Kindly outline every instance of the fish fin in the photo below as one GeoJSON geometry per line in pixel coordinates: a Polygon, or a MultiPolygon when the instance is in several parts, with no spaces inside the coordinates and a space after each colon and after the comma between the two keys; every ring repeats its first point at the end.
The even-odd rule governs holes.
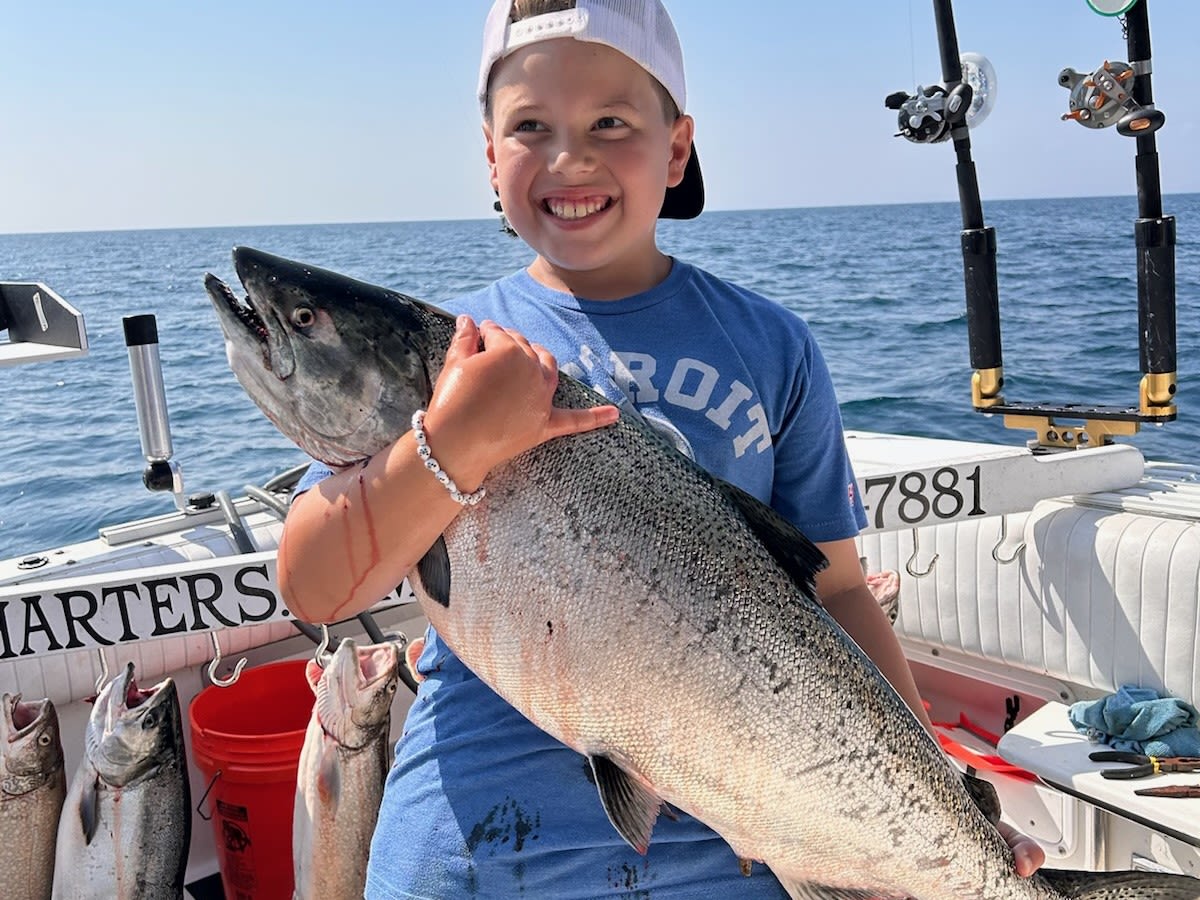
{"type": "Polygon", "coordinates": [[[1156,900],[1200,900],[1200,880],[1189,876],[1139,872],[1092,872],[1044,869],[1039,870],[1038,876],[1048,882],[1050,886],[1070,900],[1118,900],[1129,897],[1152,897],[1156,900]]]}
{"type": "Polygon", "coordinates": [[[440,536],[419,562],[417,568],[421,583],[428,595],[435,601],[448,609],[450,601],[450,569],[447,549],[444,537],[440,536]]]}
{"type": "Polygon", "coordinates": [[[659,797],[644,788],[616,764],[605,756],[593,755],[588,757],[599,792],[602,805],[611,823],[621,836],[639,853],[646,854],[652,829],[662,802],[659,797]]]}
{"type": "Polygon", "coordinates": [[[822,552],[792,524],[772,508],[740,488],[719,479],[714,479],[717,486],[728,500],[738,509],[747,523],[777,562],[808,597],[814,596],[814,579],[816,574],[828,566],[828,561],[822,552]]]}
{"type": "Polygon", "coordinates": [[[968,793],[977,806],[992,825],[998,825],[1002,812],[1000,800],[994,785],[987,781],[979,778],[968,772],[963,772],[963,781],[968,793]]]}
{"type": "Polygon", "coordinates": [[[89,845],[96,833],[99,823],[99,793],[98,778],[92,780],[82,791],[79,806],[80,821],[85,845],[89,845]]]}
{"type": "Polygon", "coordinates": [[[338,753],[334,750],[322,753],[317,780],[318,794],[323,798],[335,812],[340,801],[341,787],[341,768],[338,762],[338,753]]]}
{"type": "Polygon", "coordinates": [[[404,663],[413,681],[418,684],[424,680],[425,676],[419,671],[418,666],[419,659],[424,650],[425,640],[423,636],[419,636],[409,641],[404,652],[404,663]]]}

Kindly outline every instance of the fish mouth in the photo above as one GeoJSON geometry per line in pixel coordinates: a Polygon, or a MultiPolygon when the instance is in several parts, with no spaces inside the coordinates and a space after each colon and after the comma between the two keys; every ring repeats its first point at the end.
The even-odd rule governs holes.
{"type": "Polygon", "coordinates": [[[168,678],[148,688],[140,688],[135,677],[134,664],[130,661],[123,671],[114,678],[109,687],[107,698],[103,692],[97,702],[107,701],[105,712],[105,731],[110,733],[116,730],[118,723],[130,713],[140,716],[150,708],[156,705],[158,700],[168,693],[174,683],[168,678]]]}
{"type": "MultiPolygon", "coordinates": [[[[375,707],[382,692],[394,686],[399,663],[399,646],[390,640],[380,644],[360,647],[350,638],[344,638],[327,666],[336,672],[334,682],[338,687],[342,708],[350,711],[351,720],[359,727],[372,727],[378,723],[381,710],[375,707]],[[364,706],[363,698],[373,695],[373,701],[364,706]]],[[[390,693],[384,699],[390,706],[390,693]]]]}
{"type": "Polygon", "coordinates": [[[399,650],[396,644],[389,641],[374,647],[370,652],[359,652],[358,657],[359,675],[363,688],[372,687],[382,680],[392,677],[398,664],[399,650]]]}
{"type": "Polygon", "coordinates": [[[205,288],[218,310],[223,313],[221,322],[238,323],[246,333],[254,337],[259,344],[265,358],[269,363],[269,331],[262,317],[254,306],[248,293],[244,299],[239,299],[225,282],[209,272],[205,277],[205,288]]]}
{"type": "Polygon", "coordinates": [[[360,646],[351,638],[344,638],[326,666],[339,670],[339,683],[352,690],[367,691],[374,688],[381,682],[393,676],[399,663],[400,653],[399,645],[395,641],[387,639],[378,644],[360,646]]]}
{"type": "Polygon", "coordinates": [[[6,727],[5,732],[10,742],[14,742],[29,733],[43,717],[50,703],[48,699],[36,701],[23,702],[21,693],[4,695],[4,723],[6,727]]]}
{"type": "Polygon", "coordinates": [[[156,693],[158,686],[148,689],[140,689],[136,681],[134,664],[130,662],[120,674],[114,680],[110,697],[110,710],[120,714],[141,706],[156,693]]]}
{"type": "Polygon", "coordinates": [[[226,351],[232,366],[237,358],[257,356],[264,370],[285,381],[294,373],[296,363],[288,328],[273,300],[270,287],[275,280],[272,276],[264,279],[258,269],[263,268],[258,254],[248,249],[234,248],[234,267],[246,293],[241,298],[223,281],[211,273],[205,274],[205,288],[215,308],[226,342],[226,351]]]}

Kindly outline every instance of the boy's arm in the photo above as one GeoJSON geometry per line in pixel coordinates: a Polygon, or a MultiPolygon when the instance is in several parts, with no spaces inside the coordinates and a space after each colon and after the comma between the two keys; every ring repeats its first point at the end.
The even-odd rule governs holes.
{"type": "MultiPolygon", "coordinates": [[[[295,499],[289,512],[278,552],[278,578],[285,603],[296,616],[309,622],[327,622],[359,613],[396,588],[461,509],[418,457],[414,437],[410,431],[362,465],[336,473],[295,499]]],[[[425,429],[431,451],[464,494],[479,488],[493,467],[549,439],[612,424],[619,414],[612,405],[583,410],[558,409],[551,404],[559,373],[553,355],[518,334],[487,321],[478,327],[469,317],[462,316],[427,411],[425,429]]]]}
{"type": "Polygon", "coordinates": [[[816,590],[821,602],[839,624],[872,660],[928,730],[933,733],[932,723],[925,709],[910,668],[890,621],[867,586],[854,538],[816,544],[829,560],[829,566],[816,576],[816,590]]]}
{"type": "MultiPolygon", "coordinates": [[[[817,595],[829,612],[872,660],[927,729],[933,733],[932,722],[924,707],[909,665],[889,620],[866,584],[854,538],[816,544],[831,564],[816,576],[817,595]]],[[[1037,842],[1002,822],[998,828],[1012,850],[1018,874],[1029,877],[1045,862],[1045,853],[1037,842]]]]}

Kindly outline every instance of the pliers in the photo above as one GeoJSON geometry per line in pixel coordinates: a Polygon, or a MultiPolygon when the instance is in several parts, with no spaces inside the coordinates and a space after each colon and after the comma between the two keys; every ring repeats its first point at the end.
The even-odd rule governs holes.
{"type": "Polygon", "coordinates": [[[1127,768],[1105,769],[1100,774],[1105,779],[1136,779],[1169,772],[1200,772],[1200,757],[1156,757],[1125,751],[1097,751],[1089,754],[1089,760],[1105,762],[1124,762],[1134,764],[1127,768]]]}

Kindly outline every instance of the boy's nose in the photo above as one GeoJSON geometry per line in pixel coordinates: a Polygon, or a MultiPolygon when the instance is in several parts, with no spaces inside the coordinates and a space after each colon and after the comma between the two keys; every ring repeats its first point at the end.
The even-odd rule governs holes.
{"type": "Polygon", "coordinates": [[[589,142],[585,139],[569,136],[562,136],[555,144],[551,151],[550,167],[551,171],[557,174],[562,174],[594,168],[595,160],[589,142]]]}

